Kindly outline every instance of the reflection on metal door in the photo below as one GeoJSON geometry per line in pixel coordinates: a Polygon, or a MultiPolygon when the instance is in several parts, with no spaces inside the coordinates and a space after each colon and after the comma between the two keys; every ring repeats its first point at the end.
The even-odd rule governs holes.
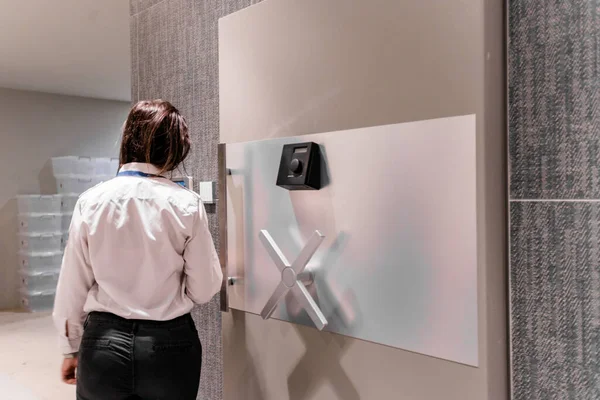
{"type": "Polygon", "coordinates": [[[336,333],[474,366],[478,366],[475,115],[464,116],[270,140],[221,145],[223,166],[231,173],[222,177],[222,200],[226,195],[226,204],[220,206],[221,220],[226,222],[226,237],[222,257],[236,283],[228,288],[229,306],[243,311],[320,328],[336,333]],[[291,192],[275,186],[282,148],[285,144],[313,141],[320,146],[323,160],[321,168],[323,187],[320,191],[291,192]],[[271,249],[263,244],[266,231],[280,253],[295,260],[316,232],[323,236],[306,261],[313,283],[305,285],[298,276],[283,276],[287,267],[275,268],[271,249]],[[278,289],[286,278],[293,287],[298,277],[304,295],[278,289]],[[311,300],[317,308],[308,307],[311,300]]]}

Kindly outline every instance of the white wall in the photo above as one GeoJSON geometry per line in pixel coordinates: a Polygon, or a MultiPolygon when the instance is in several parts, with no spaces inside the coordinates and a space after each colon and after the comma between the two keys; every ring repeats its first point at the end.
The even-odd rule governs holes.
{"type": "Polygon", "coordinates": [[[58,1],[38,0],[17,1],[11,0],[0,0],[0,78],[0,87],[6,88],[125,101],[130,100],[131,74],[131,63],[129,17],[129,2],[125,0],[62,0],[58,1]]]}
{"type": "Polygon", "coordinates": [[[129,102],[111,101],[4,89],[0,89],[0,309],[12,308],[18,306],[17,242],[16,237],[17,228],[15,195],[20,194],[51,193],[52,185],[48,180],[48,162],[51,157],[65,155],[118,156],[118,143],[122,126],[130,107],[129,102]]]}

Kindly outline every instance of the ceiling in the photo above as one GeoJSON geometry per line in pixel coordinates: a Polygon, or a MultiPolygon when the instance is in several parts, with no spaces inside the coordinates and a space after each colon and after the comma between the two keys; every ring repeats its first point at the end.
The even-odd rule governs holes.
{"type": "Polygon", "coordinates": [[[131,72],[129,26],[129,0],[0,0],[0,87],[116,100],[131,101],[131,72]]]}

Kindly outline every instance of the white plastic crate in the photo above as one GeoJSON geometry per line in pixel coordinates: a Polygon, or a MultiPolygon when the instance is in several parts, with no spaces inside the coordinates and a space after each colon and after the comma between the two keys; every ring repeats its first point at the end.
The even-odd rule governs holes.
{"type": "Polygon", "coordinates": [[[62,231],[62,223],[61,214],[18,214],[19,231],[25,233],[56,233],[62,231]]]}
{"type": "Polygon", "coordinates": [[[18,205],[18,212],[22,214],[33,213],[56,213],[60,212],[61,206],[61,198],[56,195],[20,195],[16,196],[18,205]]]}
{"type": "Polygon", "coordinates": [[[57,285],[60,272],[60,270],[54,271],[33,271],[21,269],[19,272],[21,279],[21,288],[25,291],[29,292],[49,290],[56,290],[57,285]]]}
{"type": "Polygon", "coordinates": [[[109,158],[98,157],[93,159],[95,166],[95,175],[108,176],[110,176],[112,171],[111,166],[111,159],[109,158]]]}
{"type": "Polygon", "coordinates": [[[110,173],[109,175],[113,176],[113,177],[117,175],[119,169],[119,165],[120,163],[118,158],[111,158],[111,168],[110,173]]]}
{"type": "Polygon", "coordinates": [[[61,232],[68,232],[70,227],[71,222],[73,215],[73,213],[65,213],[61,215],[61,232]]]}
{"type": "Polygon", "coordinates": [[[69,236],[69,232],[67,231],[62,234],[61,243],[61,249],[64,253],[64,251],[66,247],[69,236]]]}
{"type": "Polygon", "coordinates": [[[91,157],[71,156],[67,156],[63,157],[54,157],[51,159],[53,175],[75,175],[90,176],[94,174],[95,168],[95,163],[91,157]]]}
{"type": "Polygon", "coordinates": [[[87,177],[72,175],[55,175],[57,190],[58,194],[74,194],[79,195],[96,185],[96,180],[91,176],[87,177]]]}
{"type": "Polygon", "coordinates": [[[55,290],[50,290],[28,291],[23,289],[20,291],[21,295],[21,303],[23,308],[31,312],[48,311],[53,309],[54,302],[55,296],[55,290]]]}
{"type": "Polygon", "coordinates": [[[63,255],[63,251],[56,251],[52,252],[37,253],[25,252],[19,252],[18,256],[20,269],[34,272],[53,271],[59,271],[61,267],[63,255]]]}
{"type": "Polygon", "coordinates": [[[27,233],[19,232],[19,238],[21,251],[34,253],[57,252],[61,250],[62,234],[60,233],[47,233],[41,234],[27,233]]]}
{"type": "Polygon", "coordinates": [[[69,194],[62,194],[64,195],[59,195],[59,196],[61,200],[61,208],[60,212],[63,213],[73,213],[74,210],[77,202],[79,198],[79,195],[69,194]]]}

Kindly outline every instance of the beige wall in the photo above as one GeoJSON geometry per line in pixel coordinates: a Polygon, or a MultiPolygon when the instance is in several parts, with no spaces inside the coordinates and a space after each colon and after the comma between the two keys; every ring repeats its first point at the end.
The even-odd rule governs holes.
{"type": "Polygon", "coordinates": [[[17,258],[16,221],[17,207],[14,197],[18,194],[52,193],[52,185],[48,178],[48,162],[51,157],[65,155],[114,156],[118,154],[118,141],[121,127],[127,115],[130,105],[126,102],[99,100],[77,97],[54,95],[14,90],[0,89],[0,309],[16,307],[19,301],[18,292],[17,258]]]}
{"type": "Polygon", "coordinates": [[[263,321],[260,317],[236,311],[223,315],[224,395],[225,400],[328,400],[332,399],[499,400],[508,398],[508,361],[506,303],[506,184],[503,2],[496,0],[427,1],[268,0],[220,20],[220,84],[221,142],[229,142],[287,136],[476,113],[477,119],[479,349],[480,367],[474,368],[315,330],[279,321],[263,321]]]}

